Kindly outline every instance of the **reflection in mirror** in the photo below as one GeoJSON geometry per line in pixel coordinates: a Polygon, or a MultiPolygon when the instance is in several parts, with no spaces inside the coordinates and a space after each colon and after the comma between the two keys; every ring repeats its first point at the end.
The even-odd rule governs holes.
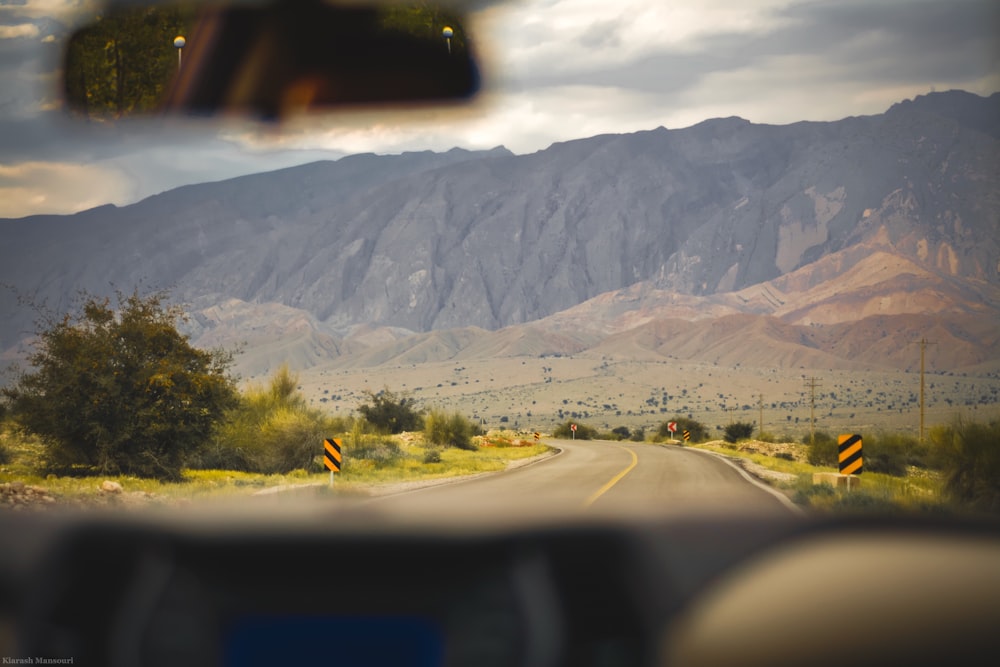
{"type": "Polygon", "coordinates": [[[91,118],[113,118],[160,111],[205,114],[224,112],[248,113],[272,120],[296,112],[340,106],[379,105],[467,100],[479,87],[479,74],[461,15],[425,2],[366,6],[330,4],[321,0],[277,0],[267,3],[157,5],[108,9],[94,23],[74,33],[65,50],[64,91],[68,107],[91,118]]]}

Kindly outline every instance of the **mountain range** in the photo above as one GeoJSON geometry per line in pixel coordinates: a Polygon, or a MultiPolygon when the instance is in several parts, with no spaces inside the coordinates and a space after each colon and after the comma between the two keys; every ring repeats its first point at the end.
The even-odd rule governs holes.
{"type": "Polygon", "coordinates": [[[61,311],[81,288],[101,295],[111,288],[166,287],[191,313],[188,331],[199,346],[245,344],[238,369],[251,376],[287,362],[294,368],[398,365],[461,359],[585,354],[614,359],[677,359],[768,367],[909,369],[915,365],[912,343],[930,338],[929,368],[975,372],[1000,372],[1000,99],[951,90],[904,101],[877,115],[771,127],[736,118],[711,119],[689,128],[599,136],[561,143],[527,156],[504,150],[362,155],[172,190],[126,207],[105,206],[73,215],[0,219],[0,313],[0,352],[16,358],[36,316],[18,297],[61,311]]]}

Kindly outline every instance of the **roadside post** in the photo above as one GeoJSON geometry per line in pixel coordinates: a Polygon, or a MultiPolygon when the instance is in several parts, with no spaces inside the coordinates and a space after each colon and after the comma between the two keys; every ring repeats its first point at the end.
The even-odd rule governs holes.
{"type": "Polygon", "coordinates": [[[575,433],[577,429],[577,425],[575,423],[570,425],[572,439],[575,440],[575,433]]]}
{"type": "Polygon", "coordinates": [[[838,449],[839,473],[813,473],[813,484],[827,483],[836,488],[844,488],[849,491],[860,485],[860,475],[863,471],[862,442],[862,436],[858,434],[840,434],[838,438],[838,449]]]}
{"type": "Polygon", "coordinates": [[[330,472],[330,486],[332,487],[334,483],[334,473],[341,470],[342,457],[341,448],[342,444],[339,438],[328,438],[324,440],[324,465],[330,472]]]}

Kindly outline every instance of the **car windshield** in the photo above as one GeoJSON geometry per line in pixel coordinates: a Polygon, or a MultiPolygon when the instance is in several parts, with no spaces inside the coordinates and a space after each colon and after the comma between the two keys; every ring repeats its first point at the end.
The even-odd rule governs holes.
{"type": "MultiPolygon", "coordinates": [[[[198,4],[131,3],[122,15],[89,0],[22,0],[0,4],[0,502],[6,509],[189,507],[191,503],[344,503],[405,519],[676,514],[995,513],[1000,510],[1000,6],[990,0],[611,2],[591,0],[419,3],[350,10],[370,32],[309,30],[325,13],[266,20],[243,24],[244,10],[198,15],[198,4]],[[193,78],[227,54],[234,54],[226,80],[193,78]],[[415,34],[422,40],[410,56],[374,60],[415,34]],[[278,97],[256,98],[249,87],[274,84],[278,97]],[[350,101],[345,109],[312,108],[318,99],[350,101]],[[182,110],[156,105],[169,89],[182,110]],[[259,114],[230,113],[233,100],[253,107],[259,114]],[[182,111],[200,103],[220,113],[191,115],[182,111]]],[[[300,10],[336,3],[284,3],[300,10]]]]}

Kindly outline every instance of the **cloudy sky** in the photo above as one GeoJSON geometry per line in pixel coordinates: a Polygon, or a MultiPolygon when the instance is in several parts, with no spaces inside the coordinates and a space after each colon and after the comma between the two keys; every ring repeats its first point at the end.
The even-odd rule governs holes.
{"type": "Polygon", "coordinates": [[[62,42],[73,24],[94,11],[95,0],[0,0],[0,217],[72,212],[106,203],[125,204],[182,184],[213,180],[359,152],[394,153],[410,150],[507,147],[520,154],[540,150],[555,142],[603,133],[689,126],[707,118],[737,115],[755,122],[780,124],[803,120],[834,120],[852,115],[880,113],[895,102],[937,90],[961,89],[984,95],[1000,91],[1000,3],[995,0],[519,0],[481,3],[471,25],[484,58],[486,89],[475,106],[462,112],[425,111],[404,116],[397,114],[310,118],[275,128],[246,122],[225,126],[203,123],[99,125],[68,121],[55,93],[62,42]]]}

